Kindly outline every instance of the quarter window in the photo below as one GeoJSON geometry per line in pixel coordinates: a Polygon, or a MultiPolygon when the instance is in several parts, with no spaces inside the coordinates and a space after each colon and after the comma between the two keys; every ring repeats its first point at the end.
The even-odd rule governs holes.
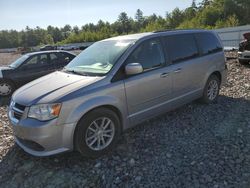
{"type": "Polygon", "coordinates": [[[172,63],[177,63],[181,61],[190,59],[198,56],[199,54],[194,37],[192,34],[183,34],[181,35],[177,35],[169,36],[165,37],[164,41],[165,45],[168,50],[172,63]]]}
{"type": "Polygon", "coordinates": [[[159,40],[157,39],[152,39],[144,42],[136,48],[134,52],[129,56],[126,62],[126,64],[133,63],[140,63],[145,71],[146,70],[147,70],[161,66],[163,63],[164,65],[164,56],[163,54],[161,45],[159,40]]]}
{"type": "Polygon", "coordinates": [[[196,36],[197,42],[201,50],[201,54],[204,55],[210,54],[213,53],[220,51],[222,51],[222,47],[219,41],[213,34],[209,33],[200,33],[196,34],[196,36]]]}
{"type": "Polygon", "coordinates": [[[40,57],[39,65],[41,66],[48,65],[49,64],[47,54],[41,54],[40,57]]]}

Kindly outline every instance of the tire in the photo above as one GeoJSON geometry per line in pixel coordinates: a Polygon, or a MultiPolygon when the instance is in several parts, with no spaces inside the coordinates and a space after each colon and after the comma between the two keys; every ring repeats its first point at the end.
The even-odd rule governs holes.
{"type": "Polygon", "coordinates": [[[76,128],[75,133],[75,149],[80,152],[84,156],[90,158],[96,158],[112,150],[116,144],[120,134],[121,134],[121,126],[119,118],[113,111],[106,108],[99,108],[94,110],[93,110],[85,115],[79,122],[76,128]],[[105,129],[107,133],[101,132],[105,129]],[[98,141],[100,146],[98,149],[98,141]],[[97,125],[99,128],[98,130],[97,125]],[[105,128],[106,125],[106,129],[105,128]]]}
{"type": "Polygon", "coordinates": [[[250,62],[249,61],[243,60],[238,59],[240,60],[238,60],[241,65],[246,65],[250,62]]]}
{"type": "Polygon", "coordinates": [[[203,92],[203,95],[200,100],[201,102],[207,104],[213,103],[218,100],[217,99],[219,94],[220,86],[220,82],[219,78],[215,75],[213,75],[215,74],[211,75],[208,79],[203,92]]]}
{"type": "Polygon", "coordinates": [[[0,80],[0,96],[5,96],[7,97],[12,95],[12,94],[15,90],[15,86],[11,81],[5,80],[0,80]]]}

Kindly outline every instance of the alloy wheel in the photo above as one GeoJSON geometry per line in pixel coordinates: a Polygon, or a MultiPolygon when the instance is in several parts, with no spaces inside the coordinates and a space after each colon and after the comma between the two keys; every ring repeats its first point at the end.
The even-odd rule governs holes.
{"type": "Polygon", "coordinates": [[[106,117],[102,117],[95,120],[91,123],[87,129],[85,137],[85,141],[88,147],[93,150],[98,151],[102,150],[108,146],[112,141],[114,137],[115,131],[115,127],[113,122],[110,118],[106,117]]]}
{"type": "Polygon", "coordinates": [[[215,99],[218,93],[219,89],[218,82],[215,80],[211,80],[208,85],[207,94],[208,99],[212,101],[215,99]]]}
{"type": "Polygon", "coordinates": [[[2,82],[4,83],[0,83],[0,95],[6,96],[10,94],[12,90],[11,84],[10,86],[8,83],[2,82]]]}

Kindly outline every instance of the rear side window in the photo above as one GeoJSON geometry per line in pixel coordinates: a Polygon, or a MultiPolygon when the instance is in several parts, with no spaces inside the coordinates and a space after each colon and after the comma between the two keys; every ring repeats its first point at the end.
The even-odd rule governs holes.
{"type": "Polygon", "coordinates": [[[47,54],[42,54],[41,53],[39,62],[40,66],[48,65],[49,63],[47,54]]]}
{"type": "Polygon", "coordinates": [[[222,51],[222,47],[219,41],[213,34],[209,33],[197,33],[199,34],[195,34],[197,41],[198,44],[202,55],[205,55],[217,52],[222,51]]]}
{"type": "Polygon", "coordinates": [[[167,50],[168,50],[168,54],[169,54],[172,61],[172,63],[176,63],[193,58],[198,56],[199,54],[197,46],[195,40],[194,36],[191,34],[180,34],[182,35],[178,35],[168,36],[164,38],[164,42],[167,50]]]}
{"type": "Polygon", "coordinates": [[[74,60],[74,56],[70,54],[66,53],[58,53],[58,56],[63,63],[69,63],[73,58],[74,60]]]}
{"type": "Polygon", "coordinates": [[[56,55],[57,54],[51,53],[50,55],[50,59],[52,63],[53,63],[57,62],[58,58],[56,55]]]}
{"type": "Polygon", "coordinates": [[[164,63],[164,56],[161,45],[159,39],[151,39],[144,42],[137,47],[128,58],[126,61],[126,64],[133,63],[140,63],[145,71],[146,70],[147,70],[162,66],[164,63]]]}
{"type": "Polygon", "coordinates": [[[65,57],[66,59],[68,57],[70,61],[75,58],[75,56],[71,54],[67,53],[64,52],[63,54],[65,57]]]}

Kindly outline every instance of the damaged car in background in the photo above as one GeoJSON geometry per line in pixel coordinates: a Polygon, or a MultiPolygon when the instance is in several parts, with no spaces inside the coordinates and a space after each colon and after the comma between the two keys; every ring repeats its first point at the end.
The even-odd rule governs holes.
{"type": "Polygon", "coordinates": [[[244,38],[244,39],[239,45],[238,60],[240,64],[249,64],[250,60],[250,32],[248,33],[243,34],[244,38]]]}

